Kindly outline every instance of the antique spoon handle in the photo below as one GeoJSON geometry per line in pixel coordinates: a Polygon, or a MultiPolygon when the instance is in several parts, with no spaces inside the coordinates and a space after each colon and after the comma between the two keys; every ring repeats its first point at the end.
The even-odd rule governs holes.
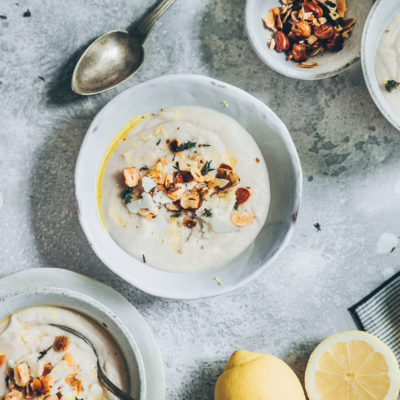
{"type": "Polygon", "coordinates": [[[141,37],[143,43],[149,34],[153,30],[154,26],[157,21],[161,16],[176,0],[162,0],[155,9],[148,14],[139,24],[137,28],[137,32],[141,37]]]}

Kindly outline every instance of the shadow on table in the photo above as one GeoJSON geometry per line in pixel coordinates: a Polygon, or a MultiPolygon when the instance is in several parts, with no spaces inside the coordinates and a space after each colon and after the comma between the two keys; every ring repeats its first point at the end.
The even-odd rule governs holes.
{"type": "Polygon", "coordinates": [[[223,371],[225,363],[220,361],[210,361],[208,362],[203,362],[197,370],[189,377],[185,380],[186,384],[182,386],[178,396],[176,396],[180,399],[203,400],[214,400],[214,389],[216,381],[223,371]]]}
{"type": "Polygon", "coordinates": [[[386,122],[374,104],[365,85],[360,63],[338,76],[318,81],[301,81],[285,77],[270,69],[256,56],[247,38],[244,17],[245,2],[241,0],[212,0],[206,5],[200,28],[201,52],[203,60],[209,67],[212,76],[247,90],[265,103],[279,116],[289,129],[296,146],[306,174],[316,173],[332,177],[360,172],[369,167],[375,168],[395,155],[400,147],[400,137],[397,131],[386,122]]]}
{"type": "Polygon", "coordinates": [[[309,359],[312,352],[313,352],[320,342],[321,341],[305,341],[307,342],[294,343],[283,358],[283,359],[294,371],[300,380],[304,388],[304,380],[306,368],[309,359]]]}
{"type": "Polygon", "coordinates": [[[83,118],[72,119],[60,125],[43,145],[32,174],[31,189],[31,216],[34,233],[39,251],[47,261],[47,266],[61,268],[66,268],[101,281],[115,288],[132,302],[140,301],[144,308],[152,303],[155,298],[144,294],[121,279],[105,267],[92,251],[81,229],[75,207],[74,170],[77,157],[83,137],[91,121],[98,110],[96,109],[83,118]]]}

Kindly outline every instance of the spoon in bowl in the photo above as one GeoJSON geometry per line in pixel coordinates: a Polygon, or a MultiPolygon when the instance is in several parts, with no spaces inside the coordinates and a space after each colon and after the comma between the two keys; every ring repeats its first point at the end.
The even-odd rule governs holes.
{"type": "Polygon", "coordinates": [[[96,357],[97,361],[97,371],[99,382],[109,391],[121,400],[135,400],[133,397],[126,393],[110,381],[103,370],[100,361],[99,356],[95,347],[91,341],[85,336],[79,332],[74,329],[67,326],[56,324],[50,324],[48,325],[53,326],[70,333],[78,337],[88,344],[91,348],[96,357]]]}
{"type": "Polygon", "coordinates": [[[111,89],[131,77],[142,65],[145,55],[143,44],[157,21],[166,10],[173,4],[175,0],[162,0],[155,9],[151,12],[141,21],[133,32],[129,32],[125,30],[115,30],[104,34],[97,38],[86,50],[82,55],[75,67],[72,78],[72,90],[76,93],[82,95],[89,95],[96,94],[111,89]]]}

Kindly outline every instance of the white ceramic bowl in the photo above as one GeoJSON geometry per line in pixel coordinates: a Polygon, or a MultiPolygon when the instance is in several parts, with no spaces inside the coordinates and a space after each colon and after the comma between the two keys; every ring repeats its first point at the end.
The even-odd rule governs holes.
{"type": "Polygon", "coordinates": [[[28,307],[39,306],[55,306],[67,308],[86,316],[101,326],[109,333],[121,350],[124,356],[129,380],[130,392],[136,399],[146,400],[146,385],[145,372],[142,357],[135,341],[129,331],[117,316],[107,308],[92,298],[81,293],[70,290],[53,287],[48,288],[20,290],[10,293],[0,298],[0,321],[12,314],[28,307]]]}
{"type": "Polygon", "coordinates": [[[193,75],[171,75],[154,79],[124,91],[105,106],[95,118],[88,130],[81,148],[76,167],[75,175],[76,195],[80,222],[91,246],[100,259],[113,271],[127,281],[144,291],[157,296],[184,299],[205,297],[226,293],[248,282],[259,274],[273,261],[289,240],[295,223],[301,197],[302,173],[298,156],[288,130],[275,114],[261,102],[244,91],[230,85],[206,77],[193,75]],[[165,272],[149,266],[134,258],[123,250],[111,237],[102,225],[97,209],[95,187],[98,169],[111,140],[131,118],[149,112],[157,112],[162,108],[185,105],[202,106],[222,112],[234,118],[252,134],[263,154],[270,174],[271,204],[267,220],[262,230],[252,245],[239,256],[222,267],[195,272],[179,273],[165,272]],[[218,276],[224,285],[220,287],[215,280],[218,276]],[[223,100],[227,101],[230,107],[224,107],[223,100]]]}
{"type": "Polygon", "coordinates": [[[394,16],[400,12],[400,0],[378,0],[374,5],[369,14],[363,33],[361,51],[362,65],[365,81],[372,98],[383,115],[396,129],[400,130],[400,117],[392,109],[386,101],[381,91],[376,74],[376,57],[377,51],[382,35],[394,16]]]}
{"type": "Polygon", "coordinates": [[[360,60],[360,46],[363,28],[366,19],[373,2],[372,0],[347,0],[347,4],[348,10],[346,14],[346,18],[356,18],[356,24],[349,39],[345,40],[344,48],[340,52],[334,53],[325,52],[307,60],[319,63],[317,68],[306,69],[297,67],[297,62],[286,61],[286,55],[269,49],[266,37],[267,33],[271,34],[273,33],[265,28],[262,21],[262,16],[268,12],[271,8],[282,5],[279,0],[247,0],[245,12],[245,24],[249,40],[255,52],[264,63],[277,72],[289,77],[297,79],[310,80],[317,80],[333,76],[339,74],[360,60]]]}

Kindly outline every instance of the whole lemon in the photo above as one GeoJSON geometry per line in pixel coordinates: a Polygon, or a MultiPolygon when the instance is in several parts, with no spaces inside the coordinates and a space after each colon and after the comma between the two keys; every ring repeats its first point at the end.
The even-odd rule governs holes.
{"type": "Polygon", "coordinates": [[[293,370],[283,361],[269,354],[256,353],[240,350],[233,353],[225,368],[223,373],[219,378],[216,384],[214,396],[215,400],[305,400],[304,392],[300,382],[293,370]]]}

